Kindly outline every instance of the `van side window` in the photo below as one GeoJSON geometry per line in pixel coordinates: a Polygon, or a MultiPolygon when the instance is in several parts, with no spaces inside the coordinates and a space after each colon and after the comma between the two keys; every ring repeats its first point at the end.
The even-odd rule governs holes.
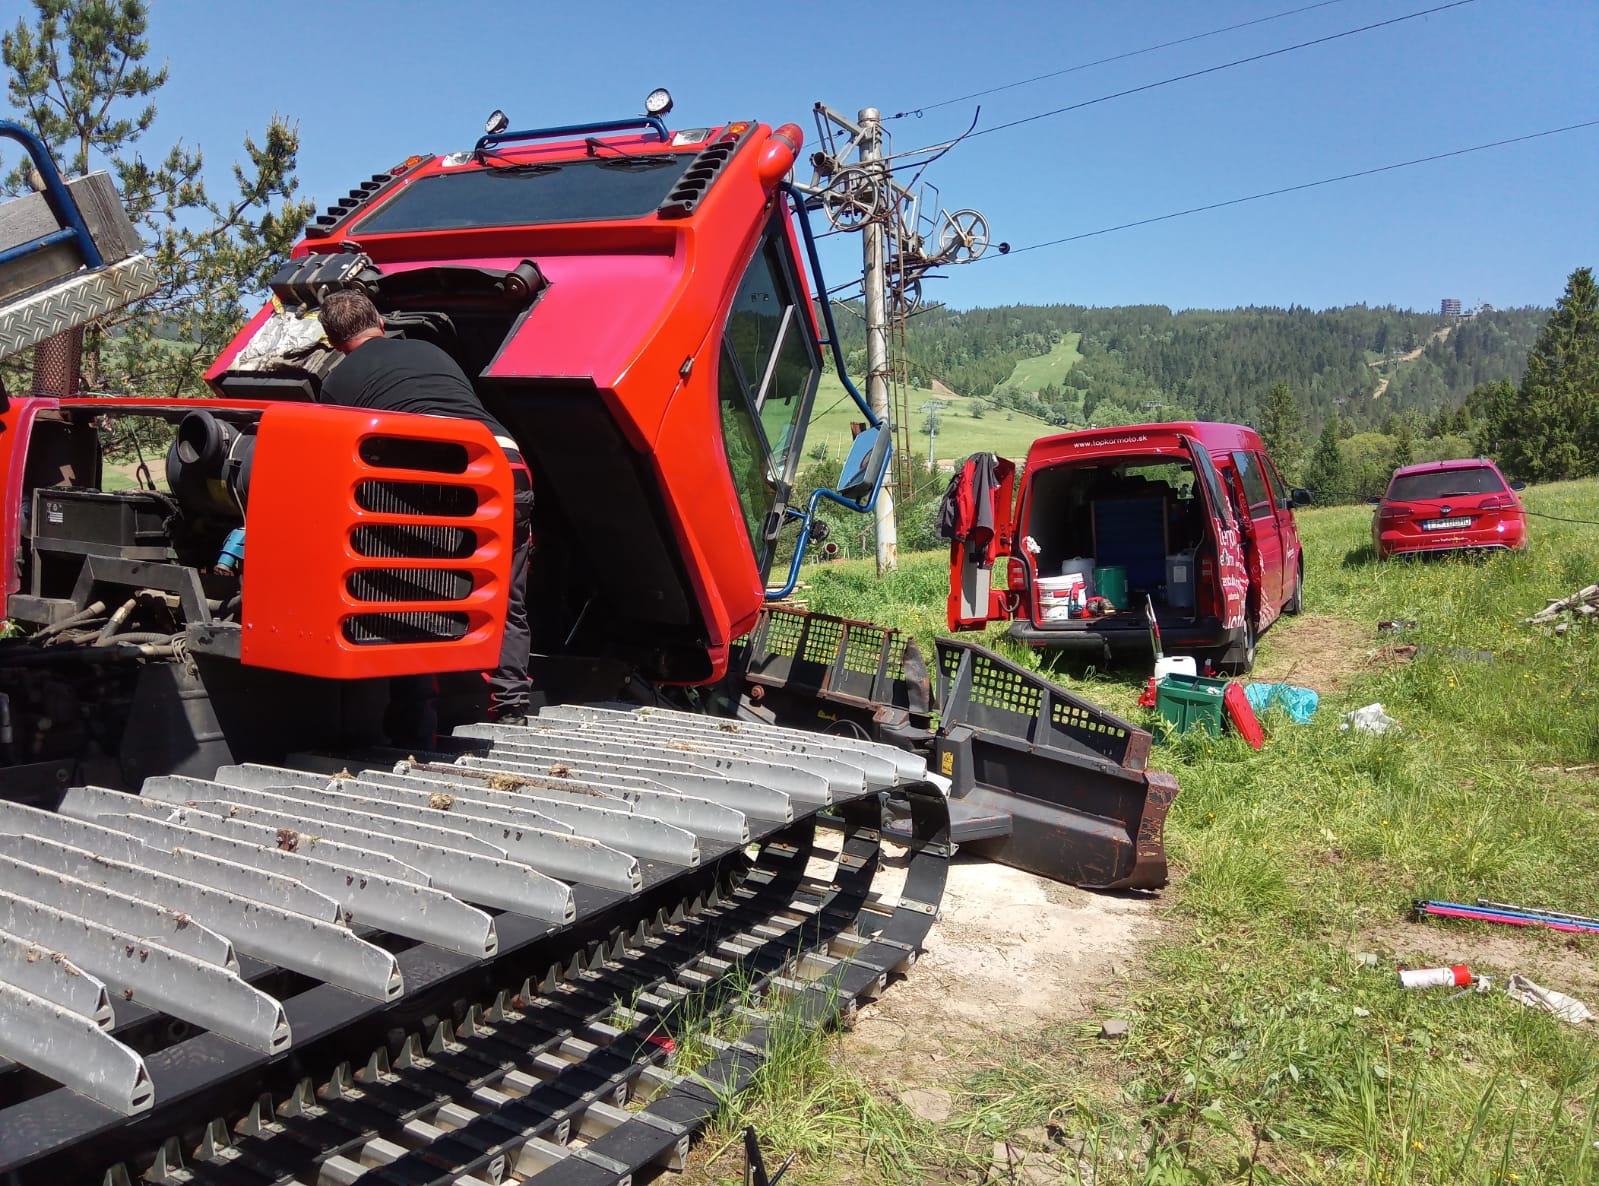
{"type": "Polygon", "coordinates": [[[1220,521],[1227,526],[1233,526],[1233,517],[1230,501],[1224,494],[1219,477],[1208,451],[1196,441],[1190,441],[1190,445],[1209,498],[1211,506],[1220,521]]]}
{"type": "Polygon", "coordinates": [[[1253,453],[1240,450],[1232,454],[1249,508],[1250,518],[1270,517],[1273,504],[1257,459],[1253,453]]]}
{"type": "Polygon", "coordinates": [[[1270,490],[1273,503],[1278,507],[1286,507],[1288,503],[1286,489],[1282,479],[1270,457],[1262,453],[1260,457],[1263,472],[1270,490]]]}

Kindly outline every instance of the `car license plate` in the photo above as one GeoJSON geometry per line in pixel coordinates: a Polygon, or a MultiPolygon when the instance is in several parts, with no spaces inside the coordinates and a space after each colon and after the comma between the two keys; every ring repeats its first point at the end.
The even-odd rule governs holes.
{"type": "Polygon", "coordinates": [[[1471,522],[1470,517],[1455,517],[1451,518],[1434,519],[1422,521],[1422,530],[1431,531],[1458,529],[1469,527],[1471,522]]]}

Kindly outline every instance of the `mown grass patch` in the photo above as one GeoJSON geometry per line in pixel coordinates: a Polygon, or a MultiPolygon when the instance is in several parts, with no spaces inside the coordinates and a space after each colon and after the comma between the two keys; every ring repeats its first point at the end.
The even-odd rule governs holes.
{"type": "MultiPolygon", "coordinates": [[[[1344,620],[1370,644],[1344,685],[1305,727],[1272,716],[1267,747],[1257,754],[1233,736],[1166,738],[1153,764],[1177,772],[1182,788],[1166,828],[1174,871],[1168,937],[1154,948],[1118,1014],[1134,1020],[1131,1039],[1112,1051],[1079,1027],[1040,1035],[1029,1048],[1001,1052],[969,1084],[964,1110],[941,1134],[947,1149],[969,1151],[1033,1126],[1052,1125],[1064,1179],[1111,1183],[1560,1184],[1599,1182],[1599,1052],[1591,1032],[1524,1009],[1497,991],[1512,971],[1599,1003],[1599,938],[1456,923],[1407,923],[1412,898],[1493,899],[1599,915],[1599,666],[1599,623],[1556,636],[1523,624],[1545,602],[1599,579],[1599,527],[1534,517],[1532,547],[1525,555],[1379,565],[1370,557],[1368,508],[1306,511],[1307,612],[1344,620]],[[1449,993],[1400,991],[1392,965],[1425,951],[1479,949],[1491,930],[1493,992],[1447,1000],[1449,993]],[[1378,700],[1403,728],[1381,736],[1339,730],[1341,713],[1378,700]],[[1414,621],[1402,635],[1377,634],[1382,619],[1414,621]],[[1375,968],[1355,958],[1370,949],[1381,956],[1375,968]]],[[[944,557],[913,557],[879,586],[865,564],[808,570],[810,609],[893,623],[927,638],[943,629],[944,557]]],[[[1144,671],[1080,674],[1057,670],[1054,677],[1112,710],[1142,721],[1134,702],[1144,671]]],[[[1533,488],[1526,499],[1534,513],[1599,520],[1599,482],[1533,488]]],[[[1263,638],[1263,657],[1294,647],[1290,620],[1263,638]]],[[[1038,655],[998,643],[1011,658],[1037,666],[1038,655]]]]}
{"type": "Polygon", "coordinates": [[[1009,387],[1022,392],[1037,393],[1046,386],[1061,387],[1068,372],[1083,357],[1079,349],[1081,333],[1066,333],[1047,354],[1019,359],[1010,376],[999,387],[1009,387]]]}

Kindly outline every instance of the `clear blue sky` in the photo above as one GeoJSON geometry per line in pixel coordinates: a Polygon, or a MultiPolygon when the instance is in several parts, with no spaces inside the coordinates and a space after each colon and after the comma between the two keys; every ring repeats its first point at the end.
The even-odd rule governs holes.
{"type": "MultiPolygon", "coordinates": [[[[207,0],[152,0],[151,56],[172,69],[148,143],[157,151],[177,137],[203,145],[218,183],[242,136],[276,110],[300,123],[302,188],[323,203],[366,175],[417,152],[468,148],[494,106],[520,128],[633,115],[650,87],[667,85],[678,102],[670,122],[683,128],[744,117],[811,128],[816,99],[849,113],[874,104],[886,114],[1306,5],[1312,0],[1019,0],[825,3],[547,3],[540,0],[282,0],[269,6],[207,0]]],[[[931,169],[946,206],[981,208],[999,238],[1020,246],[1203,204],[1599,117],[1599,4],[1591,0],[1478,0],[1450,10],[970,140],[931,169]]],[[[1502,306],[1553,303],[1572,267],[1599,264],[1599,126],[1544,139],[950,270],[927,294],[956,307],[1018,303],[1159,303],[1177,307],[1373,303],[1432,309],[1444,295],[1502,306]]],[[[1433,6],[1443,0],[1343,0],[1309,11],[892,122],[896,151],[936,142],[963,130],[981,102],[980,128],[1433,6]]],[[[858,258],[854,241],[828,255],[834,284],[858,258]]]]}

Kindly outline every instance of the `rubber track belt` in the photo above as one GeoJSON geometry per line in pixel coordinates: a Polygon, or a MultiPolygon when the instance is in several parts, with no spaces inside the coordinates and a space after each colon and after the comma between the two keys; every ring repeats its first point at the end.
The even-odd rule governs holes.
{"type": "Polygon", "coordinates": [[[724,858],[711,887],[663,918],[619,932],[519,990],[488,993],[489,1005],[468,1007],[454,1024],[436,1019],[401,1042],[396,1056],[374,1053],[361,1070],[339,1065],[324,1082],[301,1081],[275,1104],[264,1099],[241,1120],[218,1117],[206,1123],[186,1163],[173,1139],[132,1165],[112,1167],[106,1180],[189,1181],[227,1186],[275,1183],[470,1184],[528,1180],[546,1186],[619,1183],[651,1165],[680,1165],[690,1140],[730,1098],[750,1086],[776,1027],[826,1027],[913,963],[933,923],[944,889],[949,848],[947,802],[923,783],[895,792],[909,800],[913,837],[904,888],[892,908],[875,904],[870,890],[881,865],[879,798],[870,794],[772,834],[740,876],[741,856],[724,858]],[[714,1055],[690,1075],[661,1070],[673,1041],[699,1041],[708,1018],[738,1011],[742,1028],[735,1042],[710,1041],[714,1055]],[[816,847],[818,826],[840,837],[831,882],[811,881],[806,865],[830,854],[816,847]],[[780,1022],[751,1007],[754,1002],[781,1012],[780,1022]],[[627,1112],[622,1105],[648,1094],[646,1106],[627,1112]]]}

